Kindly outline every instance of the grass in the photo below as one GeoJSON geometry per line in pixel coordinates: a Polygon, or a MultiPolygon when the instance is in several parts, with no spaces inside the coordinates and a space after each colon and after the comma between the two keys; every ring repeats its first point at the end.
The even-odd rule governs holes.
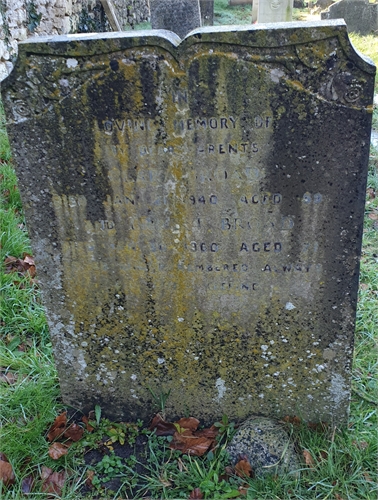
{"type": "MultiPolygon", "coordinates": [[[[285,476],[243,480],[234,476],[223,478],[227,457],[223,451],[200,458],[184,456],[168,448],[168,438],[159,438],[145,430],[139,435],[148,441],[145,454],[121,459],[110,452],[107,457],[91,465],[84,462],[84,445],[95,448],[111,424],[102,419],[94,434],[72,447],[67,454],[56,461],[49,458],[46,431],[63,408],[60,396],[50,340],[37,285],[26,276],[17,278],[0,270],[0,365],[3,377],[0,381],[1,437],[0,452],[6,454],[16,473],[16,483],[9,489],[0,487],[0,498],[6,500],[24,498],[25,481],[32,473],[38,478],[43,467],[48,467],[55,471],[67,471],[69,477],[61,497],[68,500],[84,497],[87,474],[91,471],[95,474],[94,489],[86,494],[88,498],[141,498],[147,491],[151,498],[187,498],[197,486],[208,499],[232,498],[239,487],[249,485],[245,498],[258,500],[289,499],[374,500],[377,496],[377,441],[376,437],[377,421],[376,408],[378,287],[378,222],[375,216],[378,212],[378,197],[372,195],[378,191],[378,151],[371,150],[368,187],[355,341],[351,410],[348,428],[316,431],[304,425],[293,425],[292,431],[298,450],[307,450],[312,458],[312,464],[304,465],[298,477],[285,476]],[[103,489],[115,477],[119,481],[112,493],[103,489]]],[[[10,149],[2,122],[0,128],[0,263],[9,255],[20,257],[31,252],[27,235],[16,178],[12,167],[10,149]]],[[[355,47],[378,63],[378,38],[350,36],[355,47]]],[[[224,22],[240,22],[247,11],[227,8],[225,0],[216,3],[217,20],[224,22]]],[[[31,498],[52,498],[51,494],[41,492],[42,483],[37,478],[31,498]]]]}

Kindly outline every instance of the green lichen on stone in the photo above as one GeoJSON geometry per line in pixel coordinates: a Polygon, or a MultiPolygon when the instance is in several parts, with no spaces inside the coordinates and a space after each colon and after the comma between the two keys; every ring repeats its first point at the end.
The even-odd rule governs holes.
{"type": "Polygon", "coordinates": [[[250,463],[255,476],[294,474],[298,476],[301,465],[298,455],[296,453],[294,444],[289,434],[282,424],[274,420],[262,417],[252,417],[242,424],[226,449],[233,464],[236,464],[242,457],[250,463]]]}

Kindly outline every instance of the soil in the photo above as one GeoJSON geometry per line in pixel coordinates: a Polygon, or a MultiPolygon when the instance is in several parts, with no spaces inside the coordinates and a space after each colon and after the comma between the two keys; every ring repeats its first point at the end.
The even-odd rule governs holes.
{"type": "MultiPolygon", "coordinates": [[[[122,445],[116,442],[113,446],[115,455],[125,460],[129,459],[133,455],[137,461],[133,468],[135,472],[139,477],[147,474],[148,470],[145,465],[147,457],[147,444],[148,440],[145,435],[138,435],[136,441],[133,445],[126,444],[122,445]]],[[[128,498],[135,498],[142,487],[139,483],[137,486],[127,488],[123,477],[115,477],[109,481],[102,483],[102,489],[108,493],[112,492],[116,493],[122,487],[127,489],[128,498]]],[[[89,450],[85,453],[84,458],[86,466],[94,466],[100,462],[105,456],[111,454],[110,450],[105,444],[109,437],[104,437],[103,442],[99,445],[98,449],[89,450]]],[[[84,496],[89,494],[91,499],[104,498],[95,492],[96,491],[90,483],[82,485],[81,494],[84,496]]],[[[100,480],[104,475],[96,473],[96,475],[100,480]]],[[[147,489],[144,496],[149,496],[147,489]]]]}

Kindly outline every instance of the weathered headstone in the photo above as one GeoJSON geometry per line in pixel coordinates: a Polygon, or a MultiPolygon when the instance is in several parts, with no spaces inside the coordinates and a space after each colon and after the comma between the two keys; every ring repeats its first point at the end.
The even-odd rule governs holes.
{"type": "Polygon", "coordinates": [[[150,4],[151,25],[153,29],[163,29],[170,30],[177,34],[179,37],[183,38],[192,30],[201,26],[201,18],[199,0],[149,0],[150,4]]]}
{"type": "Polygon", "coordinates": [[[378,29],[378,3],[370,3],[369,0],[340,0],[329,7],[327,11],[321,13],[321,18],[326,20],[343,18],[347,24],[349,32],[355,32],[364,35],[371,33],[377,33],[378,29]]]}
{"type": "Polygon", "coordinates": [[[214,23],[214,0],[200,0],[201,22],[203,27],[204,26],[212,26],[214,23]]]}
{"type": "Polygon", "coordinates": [[[254,7],[257,12],[257,23],[263,23],[288,22],[292,20],[293,0],[255,0],[254,7]]]}
{"type": "Polygon", "coordinates": [[[171,416],[189,413],[210,422],[225,413],[231,418],[244,418],[252,414],[271,416],[298,414],[308,420],[345,420],[348,408],[351,364],[375,67],[355,52],[348,39],[345,23],[328,21],[260,27],[201,28],[184,41],[166,31],[39,38],[20,44],[19,59],[3,90],[9,132],[65,402],[88,411],[98,403],[111,418],[148,418],[154,408],[151,393],[170,393],[166,410],[171,416]]]}

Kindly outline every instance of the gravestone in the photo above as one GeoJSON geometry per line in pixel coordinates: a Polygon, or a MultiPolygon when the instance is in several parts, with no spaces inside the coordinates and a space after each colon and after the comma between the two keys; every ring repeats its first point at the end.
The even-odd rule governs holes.
{"type": "Polygon", "coordinates": [[[254,5],[254,11],[253,16],[257,16],[257,22],[260,23],[289,22],[292,20],[293,0],[255,0],[254,5]]]}
{"type": "Polygon", "coordinates": [[[378,3],[370,3],[369,0],[341,0],[328,7],[327,11],[321,13],[321,18],[325,20],[336,19],[343,18],[347,24],[349,32],[355,32],[361,35],[365,35],[378,32],[378,3]]]}
{"type": "Polygon", "coordinates": [[[212,26],[214,23],[214,0],[199,0],[200,4],[201,20],[202,26],[212,26]]]}
{"type": "Polygon", "coordinates": [[[350,393],[350,375],[368,158],[375,67],[355,52],[349,41],[344,21],[309,23],[291,23],[272,26],[200,28],[182,42],[174,33],[149,31],[39,38],[21,44],[16,67],[4,84],[2,92],[17,173],[55,353],[64,403],[88,411],[98,403],[106,416],[119,419],[149,418],[155,405],[149,389],[159,395],[170,393],[166,409],[170,417],[189,413],[209,423],[226,414],[232,419],[258,414],[273,417],[297,414],[307,420],[345,421],[350,393]]]}
{"type": "Polygon", "coordinates": [[[150,4],[150,8],[151,24],[153,29],[163,29],[170,30],[177,34],[179,37],[183,38],[192,30],[201,26],[201,17],[199,0],[149,0],[150,4]]]}

